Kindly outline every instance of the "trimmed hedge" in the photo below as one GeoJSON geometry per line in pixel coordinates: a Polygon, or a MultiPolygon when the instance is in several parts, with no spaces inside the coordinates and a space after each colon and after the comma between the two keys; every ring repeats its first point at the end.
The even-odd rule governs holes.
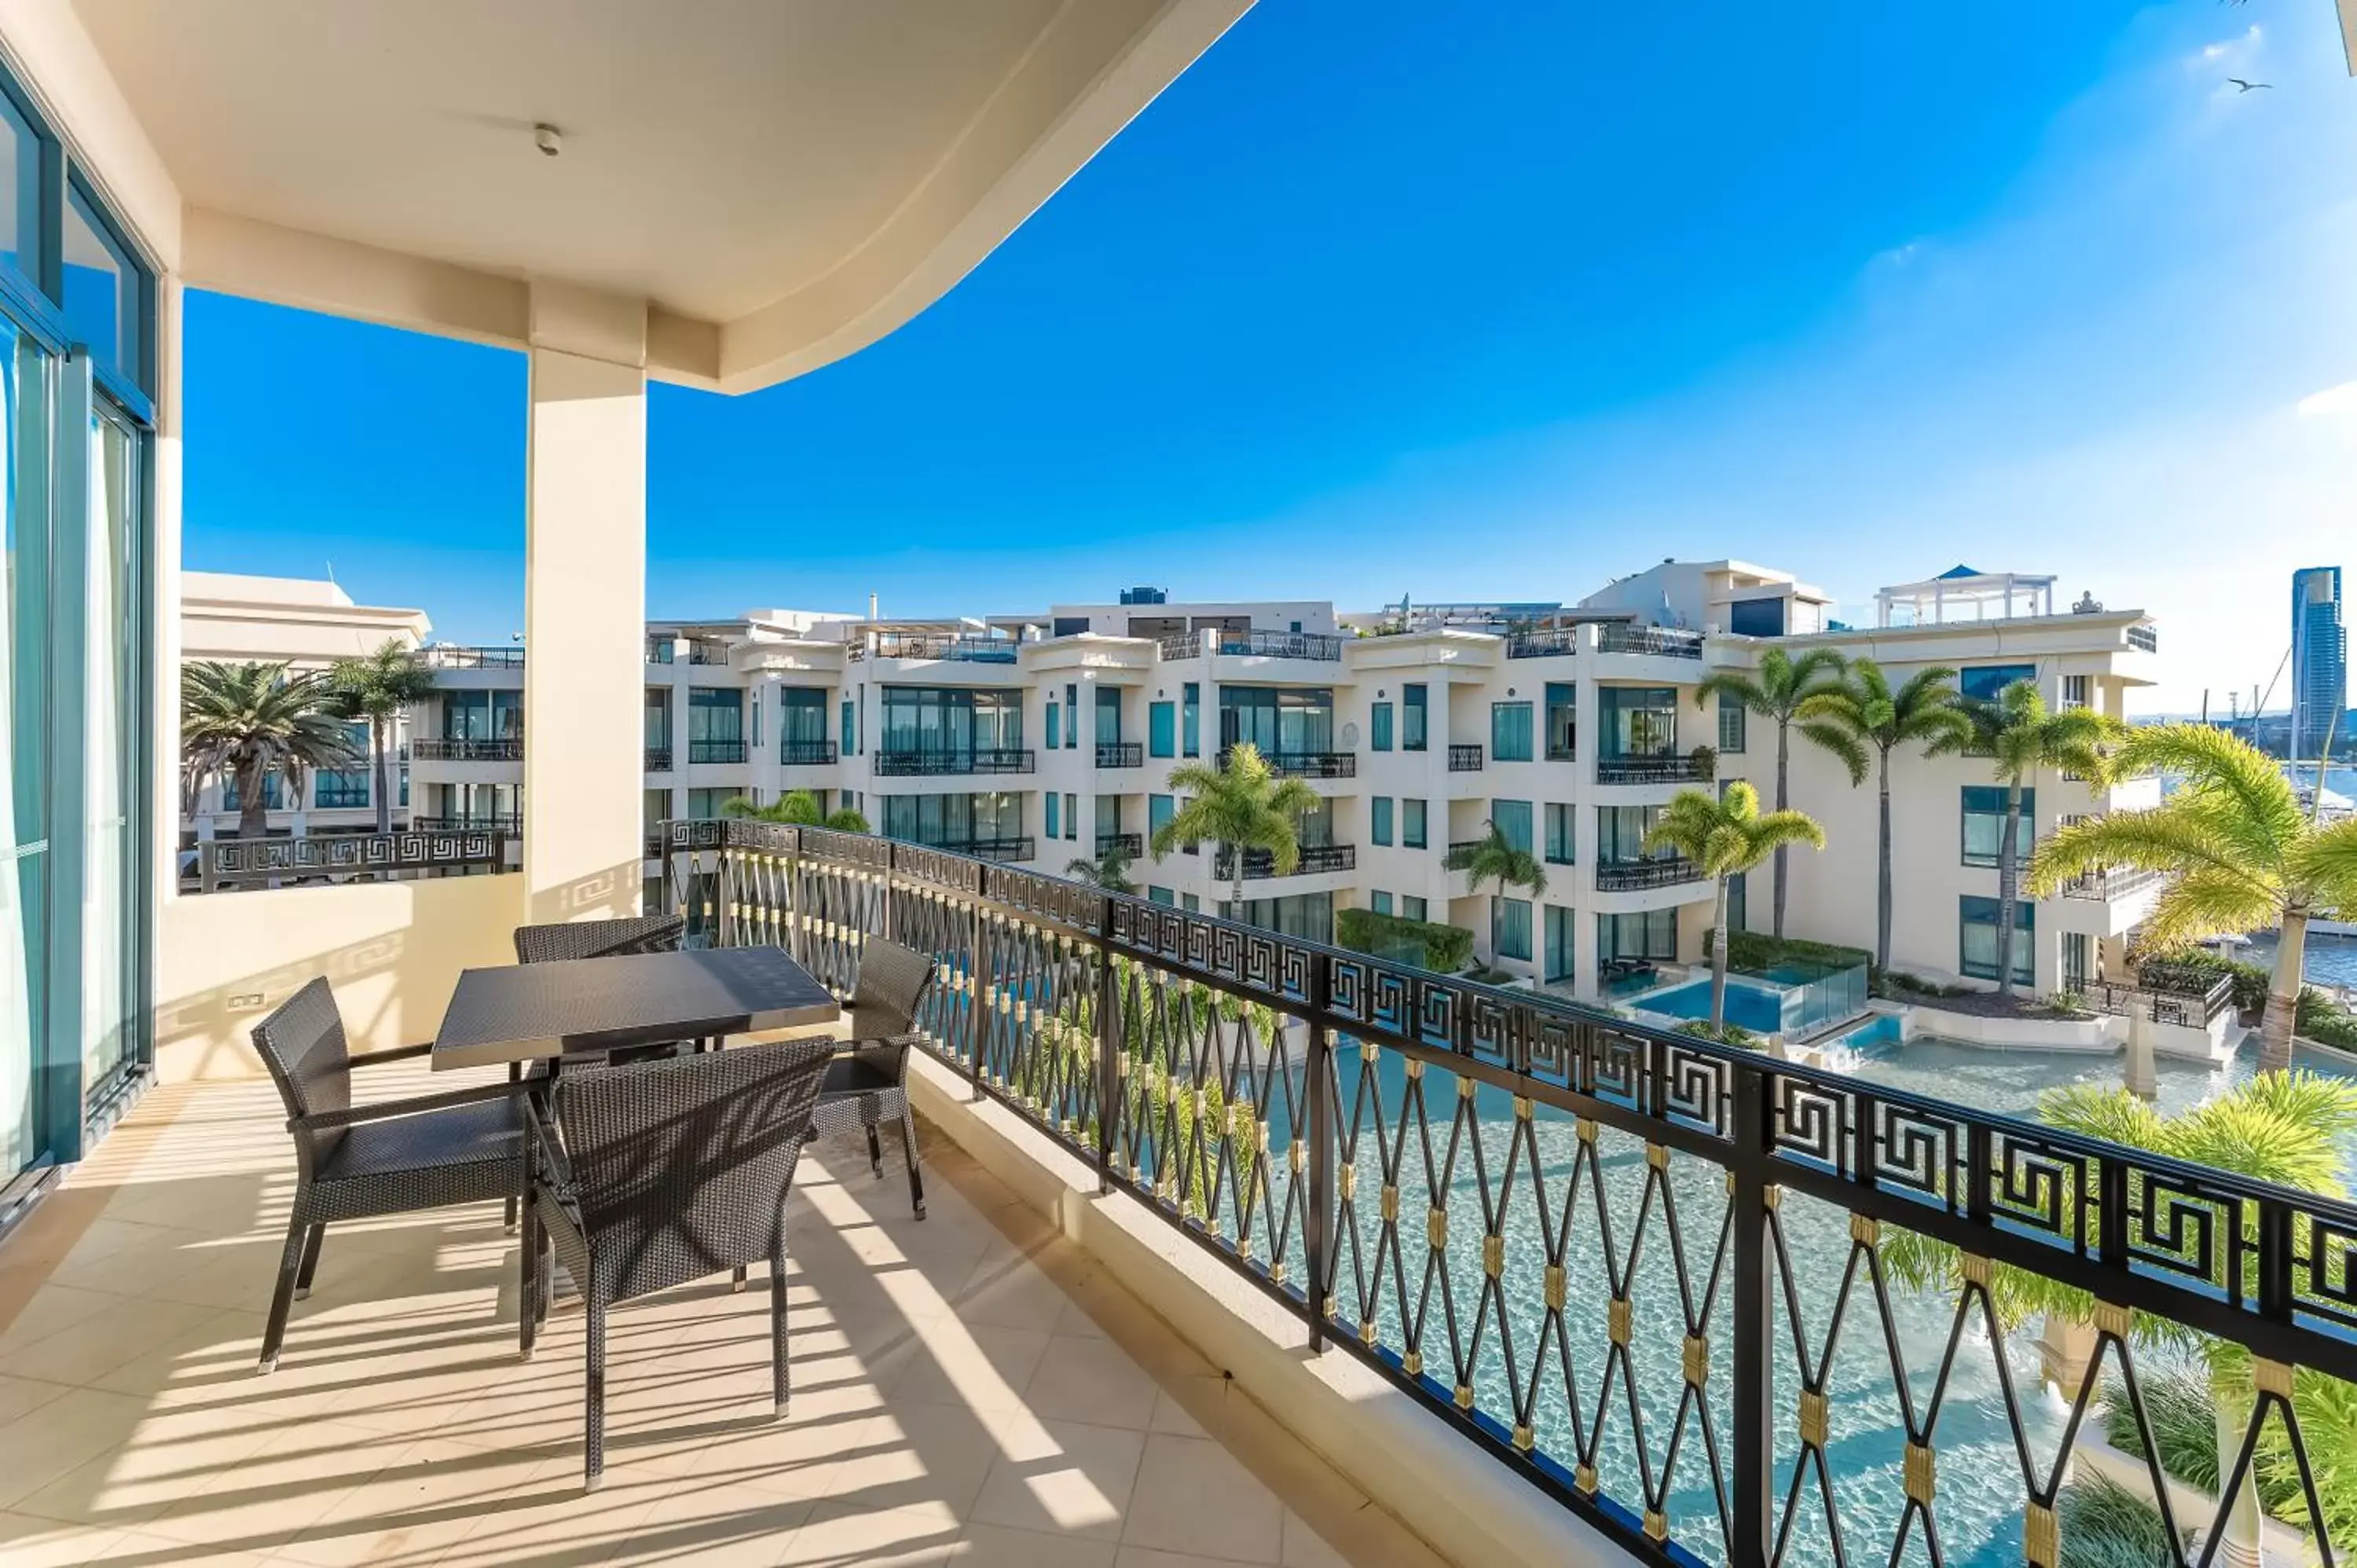
{"type": "MultiPolygon", "coordinates": [[[[1791,938],[1780,940],[1769,933],[1740,929],[1729,933],[1729,970],[1757,973],[1783,961],[1824,966],[1830,972],[1865,965],[1871,970],[1873,956],[1867,950],[1791,938]]],[[[1708,955],[1715,929],[1705,929],[1703,953],[1708,955]]]]}
{"type": "MultiPolygon", "coordinates": [[[[2263,1014],[2272,981],[2271,970],[2256,963],[2227,958],[2205,949],[2171,956],[2170,964],[2229,976],[2233,983],[2233,1001],[2244,1018],[2255,1020],[2263,1014]]],[[[2304,986],[2298,999],[2294,1028],[2297,1035],[2346,1050],[2357,1050],[2357,1020],[2327,993],[2312,986],[2304,986]]]]}
{"type": "Polygon", "coordinates": [[[1336,939],[1339,946],[1446,974],[1462,972],[1473,961],[1474,933],[1465,928],[1382,914],[1361,908],[1349,908],[1335,912],[1336,939]]]}

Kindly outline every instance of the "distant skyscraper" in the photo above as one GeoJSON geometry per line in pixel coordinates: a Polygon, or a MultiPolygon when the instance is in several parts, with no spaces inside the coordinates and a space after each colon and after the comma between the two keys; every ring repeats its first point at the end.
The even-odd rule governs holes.
{"type": "Polygon", "coordinates": [[[2350,737],[2339,733],[2338,724],[2346,704],[2347,647],[2341,604],[2341,575],[2340,567],[2314,567],[2296,571],[2293,580],[2291,664],[2292,695],[2291,751],[2298,757],[2315,757],[2329,746],[2336,757],[2353,754],[2350,737]]]}

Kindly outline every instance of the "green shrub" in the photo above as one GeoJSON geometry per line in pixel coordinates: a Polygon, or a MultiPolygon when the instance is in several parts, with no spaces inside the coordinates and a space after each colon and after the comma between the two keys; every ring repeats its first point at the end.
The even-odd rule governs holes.
{"type": "Polygon", "coordinates": [[[2229,958],[2212,950],[2197,948],[2168,955],[2168,963],[2230,976],[2233,982],[2232,998],[2238,1012],[2256,1016],[2264,1008],[2271,982],[2270,970],[2256,963],[2229,958]]]}
{"type": "Polygon", "coordinates": [[[1335,911],[1336,938],[1340,946],[1394,961],[1410,963],[1436,972],[1453,974],[1465,970],[1472,961],[1475,934],[1468,929],[1378,913],[1366,908],[1355,908],[1335,911]]]}
{"type": "Polygon", "coordinates": [[[2313,987],[2303,987],[2298,998],[2295,1022],[2296,1034],[2341,1049],[2357,1050],[2357,1019],[2325,993],[2313,987]]]}
{"type": "MultiPolygon", "coordinates": [[[[2215,1411],[2207,1370],[2197,1366],[2145,1369],[2139,1385],[2165,1472],[2214,1495],[2219,1480],[2215,1411]]],[[[2143,1457],[2145,1448],[2124,1383],[2115,1376],[2105,1380],[2104,1437],[2111,1446],[2132,1456],[2143,1457]]]]}
{"type": "MultiPolygon", "coordinates": [[[[2330,1537],[2357,1537],[2357,1386],[2301,1368],[2295,1374],[2293,1396],[2330,1537]]],[[[2139,1380],[2164,1472],[2214,1497],[2220,1480],[2215,1402],[2207,1370],[2198,1365],[2145,1371],[2139,1380]]],[[[2309,1520],[2297,1462],[2279,1420],[2270,1420],[2263,1429],[2257,1455],[2257,1491],[2265,1512],[2305,1530],[2309,1520]]],[[[2105,1383],[2104,1437],[2113,1447],[2140,1459],[2146,1452],[2124,1387],[2115,1376],[2105,1383]]]]}
{"type": "Polygon", "coordinates": [[[2172,1568],[2180,1560],[2169,1539],[2168,1529],[2157,1509],[2093,1470],[2084,1470],[2058,1494],[2059,1568],[2172,1568]]]}
{"type": "MultiPolygon", "coordinates": [[[[1872,972],[1872,953],[1863,949],[1790,938],[1780,940],[1769,933],[1739,929],[1729,933],[1729,969],[1734,972],[1760,973],[1782,963],[1803,964],[1832,972],[1865,965],[1872,972]]],[[[1705,930],[1703,952],[1708,954],[1715,929],[1705,930]]]]}
{"type": "Polygon", "coordinates": [[[1678,1025],[1674,1032],[1680,1034],[1748,1049],[1761,1049],[1760,1037],[1740,1025],[1728,1022],[1715,1030],[1706,1019],[1694,1019],[1678,1025]]]}

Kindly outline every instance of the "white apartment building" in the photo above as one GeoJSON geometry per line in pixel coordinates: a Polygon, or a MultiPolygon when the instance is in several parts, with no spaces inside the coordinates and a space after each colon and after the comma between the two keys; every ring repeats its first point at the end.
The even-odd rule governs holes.
{"type": "MultiPolygon", "coordinates": [[[[1740,777],[1773,800],[1774,735],[1757,721],[1695,700],[1708,670],[1753,664],[1768,647],[1824,644],[1884,662],[1896,681],[1929,662],[1958,667],[1970,692],[2035,678],[2050,701],[2119,712],[2152,647],[2142,613],[2019,614],[2035,604],[1964,577],[1945,579],[1939,619],[1865,629],[1843,628],[1827,596],[1775,569],[1725,562],[1666,564],[1615,582],[1580,603],[1413,607],[1340,618],[1327,602],[1170,602],[1135,590],[1118,602],[973,620],[886,620],[768,609],[732,621],[651,623],[646,670],[645,813],[651,855],[661,820],[715,817],[733,795],[765,802],[797,788],[863,812],[880,833],[1053,872],[1117,848],[1149,897],[1186,909],[1223,909],[1229,869],[1211,851],[1153,859],[1146,846],[1178,804],[1170,770],[1249,739],[1325,802],[1302,826],[1303,860],[1291,875],[1246,857],[1246,918],[1295,934],[1330,939],[1336,910],[1355,907],[1468,928],[1497,967],[1587,1000],[1609,995],[1612,961],[1698,960],[1714,891],[1683,861],[1641,848],[1655,814],[1680,789],[1740,777]],[[1493,823],[1540,858],[1547,879],[1540,895],[1472,886],[1442,858],[1493,823]]],[[[1932,979],[1992,980],[1995,834],[1986,759],[1905,755],[1894,760],[1895,965],[1932,979]]],[[[512,827],[521,820],[522,650],[429,650],[445,693],[415,719],[414,784],[421,822],[512,827]]],[[[1794,855],[1787,934],[1871,949],[1875,927],[1876,793],[1795,736],[1792,800],[1827,825],[1828,850],[1794,855]]],[[[2150,905],[2150,884],[2115,877],[2022,908],[2021,977],[2044,991],[2119,969],[2118,941],[2150,905]]],[[[2058,777],[2033,787],[2025,849],[2063,817],[2149,792],[2147,782],[2104,797],[2058,777]]],[[[1768,929],[1771,886],[1764,871],[1734,892],[1735,920],[1768,929]]]]}

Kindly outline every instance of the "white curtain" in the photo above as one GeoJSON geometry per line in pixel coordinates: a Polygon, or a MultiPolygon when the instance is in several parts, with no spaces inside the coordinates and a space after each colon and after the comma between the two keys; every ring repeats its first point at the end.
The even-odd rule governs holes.
{"type": "Polygon", "coordinates": [[[125,575],[133,500],[130,441],[124,429],[95,413],[91,423],[87,617],[84,694],[85,817],[82,1047],[85,1087],[96,1086],[123,1061],[127,1041],[124,929],[126,919],[124,713],[129,616],[125,575]]]}
{"type": "MultiPolygon", "coordinates": [[[[20,732],[27,716],[16,711],[21,643],[39,637],[39,628],[22,625],[27,607],[42,604],[48,584],[30,580],[29,549],[17,519],[17,440],[25,405],[19,365],[34,356],[22,352],[15,333],[0,323],[0,1182],[35,1157],[31,1070],[35,1046],[33,993],[40,978],[32,972],[38,946],[27,938],[39,911],[26,908],[27,892],[40,897],[43,843],[26,843],[17,820],[18,776],[43,769],[47,749],[38,735],[20,732]]],[[[26,832],[38,832],[38,817],[24,824],[26,832]]],[[[45,790],[45,781],[36,776],[32,789],[45,790]]]]}

